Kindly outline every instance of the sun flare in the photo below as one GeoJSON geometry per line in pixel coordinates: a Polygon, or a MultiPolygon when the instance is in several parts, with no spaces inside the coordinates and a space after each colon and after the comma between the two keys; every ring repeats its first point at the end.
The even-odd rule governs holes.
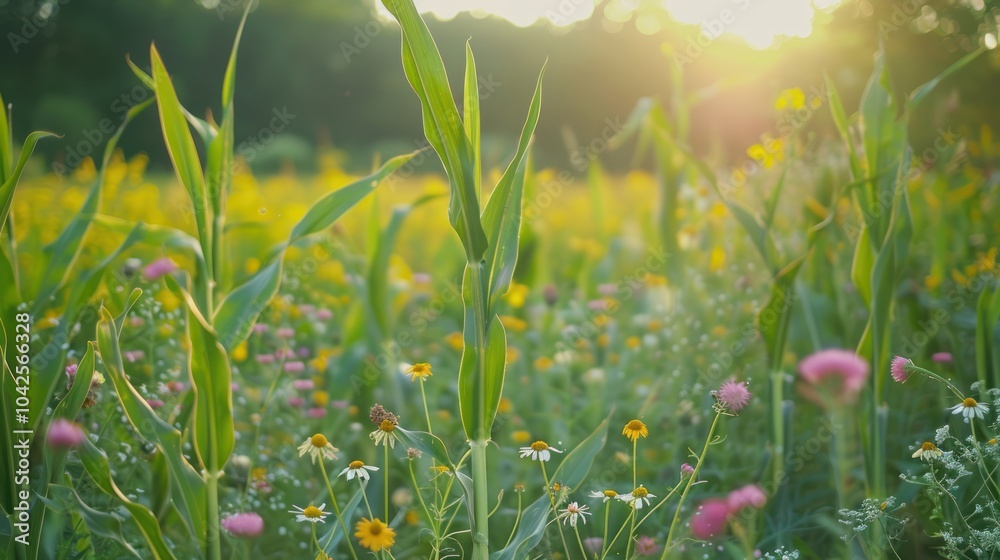
{"type": "MultiPolygon", "coordinates": [[[[688,0],[660,0],[661,7],[677,22],[699,26],[712,40],[725,33],[740,37],[754,48],[766,48],[775,44],[783,38],[796,37],[808,37],[812,32],[816,11],[829,10],[841,4],[842,0],[703,0],[696,2],[688,0]]],[[[639,2],[635,0],[612,0],[594,5],[594,0],[418,0],[414,3],[422,13],[431,13],[443,20],[449,20],[466,11],[476,17],[498,16],[522,27],[544,22],[559,27],[565,27],[590,18],[601,11],[610,19],[622,23],[633,18],[638,11],[639,2]]],[[[636,19],[636,25],[643,33],[654,33],[659,30],[659,25],[649,25],[649,18],[639,15],[636,19]]],[[[391,17],[379,2],[377,8],[382,17],[391,17]]]]}

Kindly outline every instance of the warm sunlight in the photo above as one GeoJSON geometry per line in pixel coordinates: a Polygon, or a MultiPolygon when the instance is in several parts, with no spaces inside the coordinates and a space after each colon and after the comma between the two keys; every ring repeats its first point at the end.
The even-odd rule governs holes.
{"type": "MultiPolygon", "coordinates": [[[[675,21],[700,26],[712,39],[727,33],[741,37],[753,48],[767,48],[783,37],[806,37],[811,35],[815,11],[828,9],[840,4],[842,0],[703,0],[696,2],[688,0],[661,0],[662,5],[675,21]]],[[[455,0],[417,0],[416,4],[422,12],[430,12],[442,19],[451,19],[461,12],[469,12],[475,16],[497,15],[519,26],[529,26],[543,19],[557,26],[566,26],[591,17],[595,13],[594,0],[470,0],[459,2],[455,0]]],[[[601,3],[601,9],[610,18],[619,21],[630,18],[640,5],[639,0],[611,0],[601,3]]],[[[387,12],[379,5],[379,12],[388,17],[387,12]]],[[[644,28],[646,19],[636,24],[644,28]]]]}

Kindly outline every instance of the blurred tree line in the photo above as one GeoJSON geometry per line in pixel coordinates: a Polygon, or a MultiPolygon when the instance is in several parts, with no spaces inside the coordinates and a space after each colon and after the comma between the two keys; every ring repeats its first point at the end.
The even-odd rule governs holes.
{"type": "MultiPolygon", "coordinates": [[[[696,144],[738,158],[764,134],[779,134],[773,103],[780,91],[799,86],[806,94],[823,92],[824,71],[837,81],[848,107],[856,107],[881,33],[885,34],[896,86],[907,92],[995,34],[1000,10],[995,0],[848,0],[831,14],[820,14],[812,37],[788,40],[777,48],[757,52],[729,35],[707,41],[696,26],[675,24],[662,13],[663,29],[651,35],[638,32],[634,25],[608,26],[600,15],[565,30],[542,24],[520,29],[503,20],[462,15],[450,21],[430,21],[453,77],[462,75],[465,41],[471,38],[477,56],[483,102],[485,146],[493,163],[502,161],[512,147],[490,138],[516,138],[538,69],[548,59],[543,115],[535,145],[539,164],[574,169],[589,150],[624,122],[640,96],[670,96],[671,54],[698,52],[684,65],[687,88],[698,89],[725,82],[693,115],[696,144]]],[[[19,134],[41,128],[65,135],[61,140],[46,142],[40,150],[52,164],[69,168],[100,145],[130,106],[149,97],[127,67],[125,55],[146,68],[150,41],[157,43],[185,105],[196,114],[219,105],[220,82],[244,0],[0,0],[0,91],[14,107],[13,120],[19,134]]],[[[316,146],[331,145],[347,153],[353,168],[367,168],[374,154],[390,155],[419,146],[422,135],[418,104],[400,70],[398,28],[374,16],[370,0],[261,0],[248,22],[240,53],[236,97],[236,134],[240,150],[259,170],[272,171],[283,160],[306,172],[314,165],[316,146]]],[[[998,50],[993,50],[939,90],[913,134],[916,145],[930,143],[944,119],[978,130],[980,123],[1000,124],[996,93],[1000,80],[998,50]]],[[[168,165],[155,117],[147,113],[130,129],[123,144],[129,153],[145,151],[160,169],[168,165]]],[[[613,166],[628,166],[630,153],[601,154],[613,166]]],[[[809,124],[821,129],[831,126],[825,105],[809,124]]]]}

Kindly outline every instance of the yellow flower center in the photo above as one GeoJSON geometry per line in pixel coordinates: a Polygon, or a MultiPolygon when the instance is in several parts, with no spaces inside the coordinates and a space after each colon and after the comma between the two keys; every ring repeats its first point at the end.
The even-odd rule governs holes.
{"type": "Polygon", "coordinates": [[[381,431],[386,432],[391,432],[395,430],[395,426],[390,419],[385,419],[381,421],[381,422],[379,427],[381,431]]]}
{"type": "Polygon", "coordinates": [[[966,398],[962,403],[964,407],[968,408],[972,408],[977,406],[978,404],[976,400],[970,397],[971,398],[966,398]]]}
{"type": "Polygon", "coordinates": [[[413,365],[409,368],[409,372],[414,376],[420,376],[425,377],[431,375],[431,366],[426,363],[418,363],[413,365]]]}
{"type": "Polygon", "coordinates": [[[349,468],[355,470],[363,468],[365,466],[363,462],[359,460],[355,460],[357,461],[354,461],[349,464],[349,468]]]}
{"type": "Polygon", "coordinates": [[[329,442],[325,436],[321,434],[315,434],[310,438],[311,446],[318,448],[323,448],[327,446],[329,442]]]}
{"type": "Polygon", "coordinates": [[[549,447],[547,443],[543,441],[537,441],[533,443],[530,446],[533,451],[543,451],[548,449],[549,447]]]}
{"type": "Polygon", "coordinates": [[[627,423],[626,428],[631,431],[641,431],[646,428],[645,424],[639,420],[632,420],[627,423]]]}
{"type": "Polygon", "coordinates": [[[923,451],[932,451],[936,450],[936,447],[934,443],[927,441],[922,444],[921,449],[923,451]]]}
{"type": "Polygon", "coordinates": [[[373,536],[380,535],[383,529],[383,525],[381,521],[377,519],[372,521],[369,527],[369,533],[373,536]]]}
{"type": "Polygon", "coordinates": [[[643,487],[641,486],[633,490],[632,495],[635,499],[640,499],[645,497],[650,493],[643,487]]]}
{"type": "Polygon", "coordinates": [[[614,498],[618,495],[616,491],[612,490],[606,490],[603,493],[606,497],[610,498],[614,498]]]}
{"type": "Polygon", "coordinates": [[[993,438],[988,441],[988,444],[992,445],[996,445],[997,443],[997,439],[995,438],[993,438]]]}
{"type": "Polygon", "coordinates": [[[317,519],[322,517],[323,513],[320,509],[314,506],[309,506],[303,510],[303,514],[306,518],[313,519],[317,519]]]}

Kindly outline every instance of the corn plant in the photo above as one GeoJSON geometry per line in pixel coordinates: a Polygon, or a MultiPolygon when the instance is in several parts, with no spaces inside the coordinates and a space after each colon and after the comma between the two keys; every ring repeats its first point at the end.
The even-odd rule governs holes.
{"type": "Polygon", "coordinates": [[[473,559],[485,560],[489,553],[489,520],[487,470],[487,447],[503,388],[507,347],[505,331],[496,314],[496,305],[511,283],[517,256],[524,178],[525,155],[539,115],[541,92],[540,75],[515,155],[482,210],[478,201],[481,184],[480,113],[476,67],[471,48],[467,45],[463,110],[459,113],[440,55],[428,29],[410,0],[382,0],[403,29],[402,56],[404,71],[421,104],[425,136],[442,161],[451,184],[449,220],[462,242],[467,261],[462,286],[465,313],[464,345],[458,381],[462,423],[471,448],[473,510],[472,515],[473,559]]]}

